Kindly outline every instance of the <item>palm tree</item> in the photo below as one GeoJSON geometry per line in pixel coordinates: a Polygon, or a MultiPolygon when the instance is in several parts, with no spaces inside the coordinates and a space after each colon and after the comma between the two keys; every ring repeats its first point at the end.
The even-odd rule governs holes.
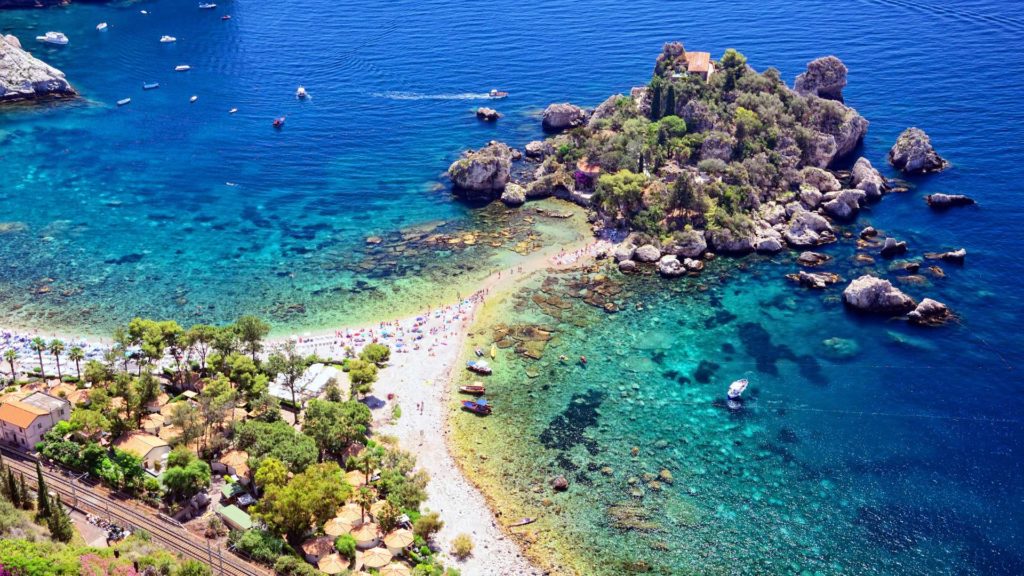
{"type": "Polygon", "coordinates": [[[356,493],[354,499],[356,504],[360,507],[361,513],[361,523],[365,522],[365,516],[369,510],[376,501],[376,496],[370,488],[363,486],[356,493]]]}
{"type": "Polygon", "coordinates": [[[85,355],[84,350],[80,347],[76,346],[71,348],[68,355],[69,359],[75,363],[77,374],[78,379],[81,380],[82,376],[81,375],[80,362],[85,359],[85,355]]]}
{"type": "Polygon", "coordinates": [[[367,447],[354,458],[357,467],[364,472],[366,484],[369,484],[371,475],[375,468],[379,466],[386,454],[385,450],[380,446],[375,445],[367,447]]]}
{"type": "Polygon", "coordinates": [[[16,349],[11,348],[6,350],[5,349],[3,356],[4,360],[8,362],[11,370],[11,382],[13,385],[16,381],[15,362],[18,356],[16,349]]]}
{"type": "Polygon", "coordinates": [[[49,350],[56,360],[56,365],[58,380],[62,380],[62,377],[60,365],[60,356],[65,350],[65,344],[60,339],[53,339],[49,345],[49,350]]]}
{"type": "Polygon", "coordinates": [[[29,343],[32,350],[37,352],[39,361],[40,369],[43,380],[45,380],[45,371],[42,356],[43,351],[47,349],[47,343],[42,337],[36,337],[29,343]]]}

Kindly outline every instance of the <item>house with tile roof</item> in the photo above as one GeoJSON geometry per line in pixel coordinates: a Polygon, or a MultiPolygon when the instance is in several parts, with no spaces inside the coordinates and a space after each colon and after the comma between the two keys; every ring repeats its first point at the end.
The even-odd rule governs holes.
{"type": "Polygon", "coordinates": [[[142,432],[132,432],[121,436],[114,442],[114,447],[133,454],[141,458],[143,467],[150,471],[160,471],[166,468],[166,462],[171,449],[170,445],[164,440],[156,436],[142,432]]]}
{"type": "Polygon", "coordinates": [[[19,399],[10,399],[0,404],[0,440],[8,444],[27,450],[34,451],[34,447],[57,422],[69,419],[72,405],[66,400],[41,392],[33,392],[19,399]]]}

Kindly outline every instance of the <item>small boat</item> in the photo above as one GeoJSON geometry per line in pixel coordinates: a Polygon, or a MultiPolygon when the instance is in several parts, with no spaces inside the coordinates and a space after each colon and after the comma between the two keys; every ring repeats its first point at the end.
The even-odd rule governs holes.
{"type": "Polygon", "coordinates": [[[194,103],[198,100],[198,96],[196,95],[194,95],[190,97],[189,101],[190,103],[194,103]]]}
{"type": "Polygon", "coordinates": [[[161,44],[162,43],[171,43],[176,42],[176,37],[175,37],[168,35],[163,35],[160,39],[161,44]]]}
{"type": "Polygon", "coordinates": [[[741,397],[741,396],[748,386],[748,379],[741,379],[731,383],[728,389],[727,396],[729,400],[735,400],[741,397]]]}
{"type": "Polygon", "coordinates": [[[108,28],[108,24],[105,22],[100,22],[95,28],[99,31],[105,30],[108,28]]]}
{"type": "Polygon", "coordinates": [[[188,65],[179,65],[175,67],[175,71],[181,72],[188,71],[192,68],[188,65]]]}
{"type": "Polygon", "coordinates": [[[125,99],[118,100],[117,103],[118,106],[123,106],[131,103],[131,98],[123,98],[125,99]]]}
{"type": "Polygon", "coordinates": [[[309,97],[308,93],[303,86],[299,86],[296,91],[296,97],[299,99],[305,99],[309,97]]]}
{"type": "Polygon", "coordinates": [[[60,32],[48,31],[42,36],[37,36],[35,40],[42,42],[57,45],[66,45],[69,41],[66,35],[60,32]]]}
{"type": "Polygon", "coordinates": [[[505,91],[500,91],[496,89],[492,89],[488,94],[489,98],[496,99],[500,99],[505,98],[510,94],[505,91]]]}
{"type": "Polygon", "coordinates": [[[229,114],[234,114],[239,110],[236,108],[232,108],[229,110],[229,114]]]}
{"type": "Polygon", "coordinates": [[[582,354],[579,359],[580,360],[580,364],[585,366],[587,364],[587,360],[586,356],[582,356],[582,354]]]}
{"type": "Polygon", "coordinates": [[[283,115],[282,117],[276,118],[273,122],[273,127],[278,129],[282,128],[285,122],[285,118],[283,115]]]}
{"type": "Polygon", "coordinates": [[[492,373],[492,370],[488,363],[484,360],[468,361],[467,364],[467,369],[473,372],[481,374],[488,375],[492,373]]]}
{"type": "Polygon", "coordinates": [[[217,5],[214,3],[202,3],[198,5],[199,9],[215,9],[217,5]]]}
{"type": "Polygon", "coordinates": [[[223,15],[221,18],[221,20],[229,20],[231,19],[231,15],[223,15]]]}
{"type": "Polygon", "coordinates": [[[148,15],[148,11],[146,10],[140,10],[140,14],[144,15],[148,15]]]}
{"type": "Polygon", "coordinates": [[[144,83],[143,85],[143,89],[145,90],[149,90],[156,89],[160,86],[158,82],[153,82],[151,83],[144,83]]]}
{"type": "Polygon", "coordinates": [[[482,349],[480,347],[476,347],[474,350],[475,353],[477,357],[483,357],[484,353],[482,349]]]}
{"type": "Polygon", "coordinates": [[[493,412],[491,407],[483,397],[475,401],[469,400],[465,400],[461,402],[463,409],[470,412],[480,415],[489,415],[493,412]]]}
{"type": "Polygon", "coordinates": [[[523,526],[534,523],[537,518],[525,517],[514,523],[509,524],[509,527],[518,527],[523,526]]]}
{"type": "Polygon", "coordinates": [[[493,344],[492,345],[489,353],[492,360],[496,358],[498,349],[497,348],[496,344],[491,343],[493,344]]]}
{"type": "Polygon", "coordinates": [[[475,395],[481,395],[485,394],[486,390],[483,384],[478,382],[471,385],[460,386],[460,393],[475,395]]]}

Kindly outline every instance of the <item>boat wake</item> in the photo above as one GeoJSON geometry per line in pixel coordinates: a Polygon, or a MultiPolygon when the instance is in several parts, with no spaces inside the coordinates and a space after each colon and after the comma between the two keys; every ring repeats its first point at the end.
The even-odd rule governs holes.
{"type": "Polygon", "coordinates": [[[462,93],[440,94],[424,94],[412,92],[402,92],[388,91],[390,92],[373,93],[372,96],[396,100],[468,100],[491,99],[490,93],[462,93]]]}

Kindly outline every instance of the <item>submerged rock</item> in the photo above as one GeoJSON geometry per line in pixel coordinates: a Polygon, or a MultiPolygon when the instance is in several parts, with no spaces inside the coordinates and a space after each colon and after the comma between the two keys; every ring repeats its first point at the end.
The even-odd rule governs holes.
{"type": "Polygon", "coordinates": [[[815,289],[825,289],[828,285],[838,283],[841,279],[837,274],[831,273],[809,273],[802,270],[797,273],[785,275],[787,278],[796,282],[805,287],[815,289]]]}
{"type": "Polygon", "coordinates": [[[881,256],[885,258],[891,258],[907,252],[907,243],[904,241],[898,241],[894,238],[887,236],[881,249],[881,256]]]}
{"type": "Polygon", "coordinates": [[[926,253],[924,257],[931,259],[937,259],[958,264],[963,264],[966,256],[966,251],[963,247],[956,250],[939,253],[926,253]]]}
{"type": "Polygon", "coordinates": [[[902,132],[889,152],[889,161],[896,168],[908,174],[917,174],[941,171],[948,167],[949,163],[934,151],[929,137],[922,129],[911,127],[902,132]]]}
{"type": "Polygon", "coordinates": [[[543,113],[542,126],[545,131],[556,132],[583,125],[587,119],[587,113],[580,107],[567,103],[555,103],[548,106],[543,113]]]}
{"type": "Polygon", "coordinates": [[[832,337],[822,341],[825,357],[834,360],[849,360],[857,356],[860,350],[859,346],[855,340],[847,339],[836,337],[832,337]]]}
{"type": "Polygon", "coordinates": [[[804,251],[798,256],[797,261],[800,265],[811,267],[818,266],[830,260],[830,256],[821,253],[810,251],[804,251]]]}
{"type": "Polygon", "coordinates": [[[847,68],[839,58],[831,55],[816,59],[808,63],[806,71],[797,76],[794,87],[797,92],[803,95],[812,94],[819,97],[843,102],[842,90],[847,85],[847,68]]]}
{"type": "Polygon", "coordinates": [[[887,280],[868,275],[864,275],[852,281],[843,291],[843,302],[848,306],[861,312],[884,314],[903,314],[913,309],[915,305],[914,300],[895,287],[887,280]]]}
{"type": "Polygon", "coordinates": [[[954,207],[973,205],[975,204],[975,200],[969,196],[957,194],[952,194],[936,193],[925,196],[925,200],[931,208],[939,210],[954,207]]]}
{"type": "Polygon", "coordinates": [[[40,100],[66,98],[77,96],[77,92],[66,79],[64,73],[36,58],[21,48],[20,43],[15,36],[0,36],[0,103],[29,100],[40,100]]]}
{"type": "Polygon", "coordinates": [[[912,324],[934,326],[941,325],[953,317],[946,305],[930,298],[925,298],[916,306],[917,307],[906,315],[912,324]]]}

